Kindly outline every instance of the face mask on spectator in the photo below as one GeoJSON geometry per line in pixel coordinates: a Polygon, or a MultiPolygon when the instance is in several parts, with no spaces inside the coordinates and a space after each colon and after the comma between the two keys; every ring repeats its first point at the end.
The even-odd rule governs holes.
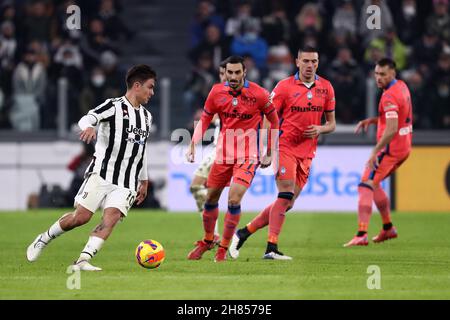
{"type": "Polygon", "coordinates": [[[96,87],[101,87],[105,82],[105,76],[101,74],[95,74],[97,75],[93,75],[91,79],[92,84],[96,87]]]}
{"type": "Polygon", "coordinates": [[[403,7],[403,12],[406,17],[412,17],[416,15],[416,10],[415,6],[411,5],[407,5],[403,7]]]}
{"type": "Polygon", "coordinates": [[[255,32],[248,32],[246,33],[245,33],[243,37],[245,41],[252,42],[256,40],[258,36],[259,35],[255,32]]]}
{"type": "Polygon", "coordinates": [[[438,88],[438,93],[441,98],[445,98],[449,97],[450,93],[450,88],[449,86],[444,84],[445,85],[440,85],[438,88]]]}

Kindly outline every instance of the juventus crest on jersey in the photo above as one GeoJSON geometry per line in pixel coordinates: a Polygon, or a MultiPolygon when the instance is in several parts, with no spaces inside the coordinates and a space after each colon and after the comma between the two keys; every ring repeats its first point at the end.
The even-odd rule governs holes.
{"type": "Polygon", "coordinates": [[[149,133],[152,121],[152,117],[150,112],[140,105],[139,109],[134,108],[125,96],[117,98],[108,99],[102,104],[88,112],[88,115],[95,117],[98,128],[97,135],[94,158],[86,171],[86,175],[93,173],[97,173],[105,180],[116,185],[136,191],[139,180],[147,180],[147,170],[146,143],[149,133]]]}

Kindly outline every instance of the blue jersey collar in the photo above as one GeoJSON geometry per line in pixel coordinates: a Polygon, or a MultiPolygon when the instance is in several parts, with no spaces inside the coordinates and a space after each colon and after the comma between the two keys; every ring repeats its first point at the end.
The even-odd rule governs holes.
{"type": "Polygon", "coordinates": [[[397,81],[397,79],[394,79],[387,85],[386,90],[393,86],[397,81]]]}
{"type": "MultiPolygon", "coordinates": [[[[295,80],[296,80],[300,81],[299,74],[298,70],[295,74],[295,80]]],[[[319,78],[317,74],[316,73],[314,80],[318,80],[319,78]]]]}

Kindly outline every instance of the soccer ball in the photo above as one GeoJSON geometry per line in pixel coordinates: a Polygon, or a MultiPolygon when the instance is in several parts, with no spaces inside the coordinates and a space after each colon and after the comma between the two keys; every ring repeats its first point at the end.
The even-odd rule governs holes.
{"type": "Polygon", "coordinates": [[[164,249],[160,243],[154,240],[143,240],[137,247],[135,253],[137,261],[141,266],[145,268],[152,269],[159,267],[165,259],[165,253],[164,249]]]}

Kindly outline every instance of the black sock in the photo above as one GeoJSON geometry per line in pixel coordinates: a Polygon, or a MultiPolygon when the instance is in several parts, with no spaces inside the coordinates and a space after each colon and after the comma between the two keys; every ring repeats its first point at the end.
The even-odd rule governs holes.
{"type": "Polygon", "coordinates": [[[393,224],[391,223],[386,223],[388,224],[383,224],[383,230],[387,231],[388,230],[392,228],[393,226],[393,224]]]}
{"type": "Polygon", "coordinates": [[[247,228],[248,227],[244,227],[244,228],[238,230],[238,234],[239,238],[244,239],[248,238],[251,234],[247,228]]]}
{"type": "Polygon", "coordinates": [[[211,244],[213,243],[213,240],[208,240],[204,239],[204,242],[210,245],[211,244]]]}
{"type": "Polygon", "coordinates": [[[278,252],[278,248],[277,244],[269,242],[267,242],[266,254],[270,252],[278,252]]]}
{"type": "Polygon", "coordinates": [[[357,236],[359,237],[363,236],[368,232],[364,231],[358,231],[357,236]]]}

